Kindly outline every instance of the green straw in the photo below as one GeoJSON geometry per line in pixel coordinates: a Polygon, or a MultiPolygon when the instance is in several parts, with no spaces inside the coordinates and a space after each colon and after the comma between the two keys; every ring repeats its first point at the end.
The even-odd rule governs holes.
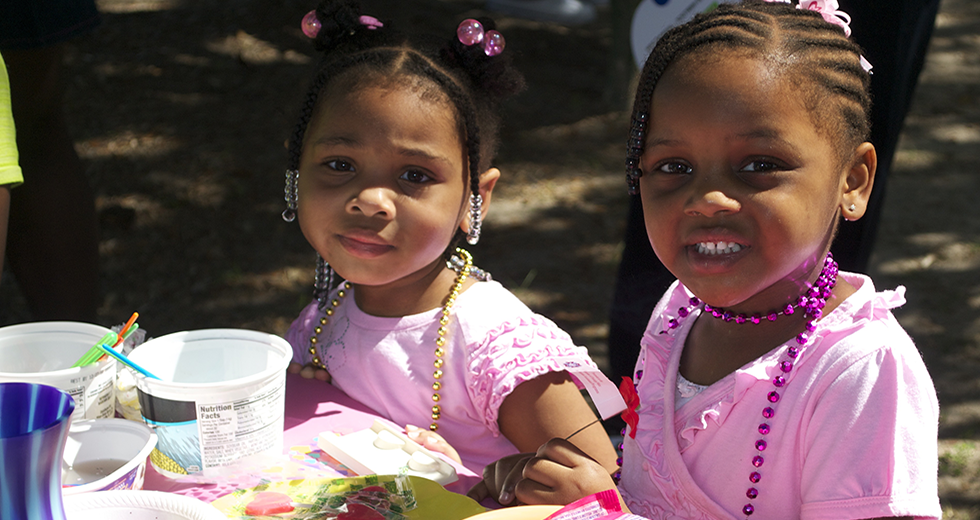
{"type": "Polygon", "coordinates": [[[83,367],[95,362],[103,355],[103,351],[99,347],[103,345],[113,345],[118,339],[117,333],[113,332],[109,332],[104,336],[71,366],[70,368],[83,367]]]}

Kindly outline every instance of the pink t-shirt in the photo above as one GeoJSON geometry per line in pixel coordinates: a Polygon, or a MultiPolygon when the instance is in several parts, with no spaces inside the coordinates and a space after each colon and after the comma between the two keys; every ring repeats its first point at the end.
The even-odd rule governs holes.
{"type": "Polygon", "coordinates": [[[750,519],[851,519],[904,516],[941,518],[937,487],[937,451],[938,403],[933,384],[917,349],[889,310],[904,303],[904,288],[876,293],[870,278],[860,275],[840,273],[859,290],[817,323],[816,332],[794,361],[786,354],[794,339],[714,383],[674,411],[680,353],[697,313],[683,319],[679,328],[661,335],[678,308],[686,306],[691,294],[676,281],[658,305],[643,337],[637,371],[643,371],[637,390],[641,401],[636,439],[626,438],[620,490],[632,512],[652,519],[722,519],[747,518],[741,509],[750,502],[755,509],[750,519]],[[788,359],[794,364],[785,375],[777,365],[788,359]],[[771,380],[784,374],[786,385],[777,389],[771,380]],[[776,411],[770,420],[762,415],[766,406],[776,411]],[[766,396],[778,389],[779,399],[773,404],[766,396]],[[758,490],[756,499],[746,497],[749,487],[758,490]],[[768,434],[759,433],[762,422],[772,428],[768,434]],[[759,472],[759,482],[749,482],[752,472],[759,472]],[[758,439],[767,442],[762,451],[755,447],[758,439]],[[751,462],[755,456],[764,458],[760,467],[751,462]]]}
{"type": "MultiPolygon", "coordinates": [[[[458,297],[453,307],[445,349],[440,406],[442,410],[438,431],[458,452],[465,466],[480,475],[485,465],[518,451],[499,431],[497,420],[499,408],[503,401],[519,384],[551,371],[562,371],[565,361],[595,366],[584,347],[575,346],[570,337],[551,321],[535,313],[496,281],[476,283],[458,297]]],[[[386,318],[367,315],[356,306],[352,289],[342,302],[318,338],[320,355],[332,377],[332,383],[353,398],[377,411],[398,425],[411,424],[425,428],[432,422],[431,418],[434,351],[441,308],[401,318],[386,318]]],[[[310,361],[309,344],[312,329],[323,315],[312,302],[290,327],[286,337],[293,347],[293,360],[304,364],[310,361]]]]}

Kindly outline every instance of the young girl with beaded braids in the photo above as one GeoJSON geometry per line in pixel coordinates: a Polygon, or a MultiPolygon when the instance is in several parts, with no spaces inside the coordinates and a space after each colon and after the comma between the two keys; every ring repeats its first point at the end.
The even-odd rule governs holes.
{"type": "Polygon", "coordinates": [[[560,439],[545,443],[532,458],[514,456],[490,466],[471,496],[491,496],[528,503],[567,503],[597,492],[615,488],[632,514],[659,519],[783,519],[940,518],[937,490],[938,403],[932,381],[914,344],[889,310],[904,303],[904,290],[877,292],[867,276],[840,272],[828,251],[840,220],[861,218],[873,185],[877,156],[867,137],[869,66],[847,35],[846,16],[833,0],[802,0],[801,6],[753,1],[722,5],[665,34],[646,61],[636,94],[627,163],[629,190],[641,196],[647,231],[654,251],[676,278],[648,321],[633,379],[622,386],[628,403],[621,470],[612,476],[586,454],[560,439]]]}
{"type": "Polygon", "coordinates": [[[500,171],[488,166],[496,149],[498,101],[523,87],[523,78],[509,65],[502,37],[489,21],[465,20],[438,45],[419,45],[396,33],[389,22],[361,14],[353,1],[327,0],[304,18],[304,30],[322,53],[299,122],[289,144],[285,220],[298,219],[302,232],[318,254],[315,300],[305,308],[286,334],[295,351],[290,371],[329,382],[406,429],[428,447],[450,455],[476,471],[504,455],[533,449],[554,436],[564,437],[589,424],[574,437],[578,447],[615,470],[615,450],[566,370],[566,364],[594,366],[586,351],[549,320],[530,311],[517,298],[473,264],[469,253],[455,246],[463,238],[475,245],[500,171]]]}

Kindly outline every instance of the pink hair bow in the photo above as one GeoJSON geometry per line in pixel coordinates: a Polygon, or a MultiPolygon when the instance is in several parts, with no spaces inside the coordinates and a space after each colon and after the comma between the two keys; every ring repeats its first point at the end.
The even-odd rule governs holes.
{"type": "Polygon", "coordinates": [[[821,14],[824,20],[828,22],[842,27],[846,36],[850,36],[851,32],[849,25],[851,18],[846,12],[839,10],[839,5],[837,0],[801,0],[797,8],[807,10],[816,11],[821,14]]]}
{"type": "MultiPolygon", "coordinates": [[[[850,37],[851,31],[849,26],[851,19],[847,13],[839,9],[839,5],[837,0],[798,0],[797,9],[809,10],[818,12],[826,22],[840,26],[844,31],[846,37],[850,37]]],[[[860,59],[862,68],[871,75],[872,73],[872,64],[861,54],[860,59]]],[[[765,0],[766,2],[777,3],[792,3],[792,0],[765,0]]]]}

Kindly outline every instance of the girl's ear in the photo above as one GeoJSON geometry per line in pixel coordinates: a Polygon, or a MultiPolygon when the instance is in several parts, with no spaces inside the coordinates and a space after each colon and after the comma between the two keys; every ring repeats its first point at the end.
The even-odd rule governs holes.
{"type": "MultiPolygon", "coordinates": [[[[479,178],[479,192],[483,200],[481,210],[482,219],[486,217],[495,185],[500,177],[500,171],[496,168],[490,168],[481,174],[479,178]]],[[[465,232],[469,232],[469,218],[468,213],[460,222],[460,228],[465,232]]]]}
{"type": "Polygon", "coordinates": [[[858,146],[851,161],[845,177],[841,202],[841,214],[848,221],[858,220],[865,214],[873,187],[877,163],[877,158],[874,146],[869,142],[864,142],[858,146]]]}
{"type": "Polygon", "coordinates": [[[480,175],[479,186],[480,194],[483,200],[482,215],[485,218],[487,214],[491,199],[493,190],[501,175],[499,169],[495,168],[491,168],[480,175]]]}

